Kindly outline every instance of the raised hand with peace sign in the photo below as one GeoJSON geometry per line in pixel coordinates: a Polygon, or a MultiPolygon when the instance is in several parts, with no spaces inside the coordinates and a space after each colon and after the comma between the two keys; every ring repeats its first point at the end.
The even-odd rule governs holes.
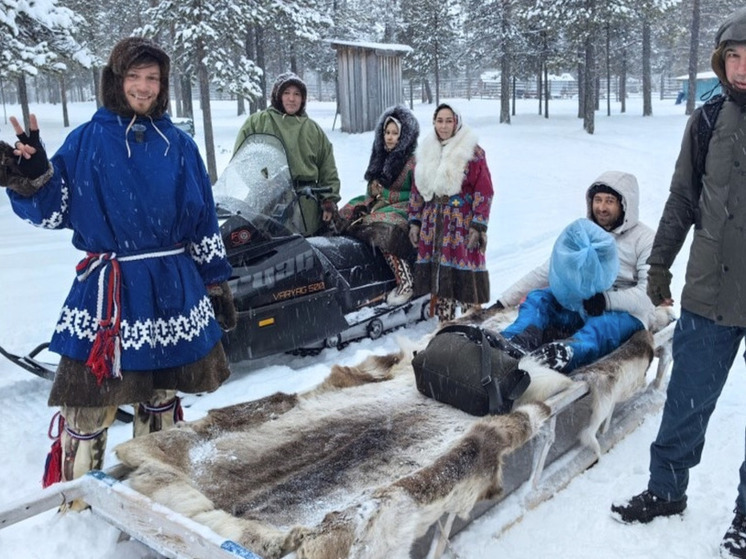
{"type": "Polygon", "coordinates": [[[18,169],[21,175],[33,180],[41,176],[49,170],[49,163],[46,152],[42,143],[41,143],[38,124],[35,115],[31,113],[29,131],[27,134],[15,117],[9,117],[12,124],[18,140],[15,144],[14,154],[18,157],[18,169]]]}
{"type": "Polygon", "coordinates": [[[36,118],[32,113],[30,117],[30,128],[27,135],[15,117],[10,118],[18,139],[15,143],[15,147],[0,141],[0,185],[8,188],[25,197],[31,197],[48,180],[52,172],[45,150],[39,136],[39,130],[36,118]]]}

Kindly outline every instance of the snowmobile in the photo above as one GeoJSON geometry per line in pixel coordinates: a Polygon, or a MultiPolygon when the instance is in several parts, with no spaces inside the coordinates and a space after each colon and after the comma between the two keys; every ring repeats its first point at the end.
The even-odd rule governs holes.
{"type": "Polygon", "coordinates": [[[304,199],[316,204],[320,195],[329,190],[314,184],[293,183],[284,147],[279,138],[265,133],[248,136],[213,188],[221,233],[233,271],[230,283],[239,317],[237,328],[224,336],[224,346],[231,362],[254,359],[282,352],[314,354],[326,347],[340,347],[353,340],[368,337],[374,340],[387,331],[426,318],[428,314],[428,297],[422,297],[398,306],[390,306],[385,303],[385,295],[396,286],[393,274],[380,252],[368,244],[351,237],[334,235],[304,237],[301,232],[307,230],[304,199]]]}

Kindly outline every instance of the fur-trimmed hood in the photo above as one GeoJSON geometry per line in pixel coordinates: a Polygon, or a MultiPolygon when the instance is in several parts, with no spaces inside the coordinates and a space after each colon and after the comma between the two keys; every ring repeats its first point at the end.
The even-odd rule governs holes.
{"type": "Polygon", "coordinates": [[[623,212],[622,221],[612,231],[613,233],[620,234],[636,226],[639,220],[639,188],[637,180],[635,176],[629,173],[618,171],[606,171],[597,178],[586,191],[587,218],[595,222],[592,209],[593,200],[593,196],[598,186],[608,187],[618,194],[623,212]]]}
{"type": "Polygon", "coordinates": [[[302,101],[300,109],[292,116],[305,116],[305,110],[307,99],[307,87],[304,81],[293,72],[287,72],[278,76],[275,81],[270,96],[271,106],[281,113],[286,114],[282,101],[282,95],[285,89],[291,85],[297,86],[301,93],[302,101]]]}
{"type": "Polygon", "coordinates": [[[123,82],[126,73],[132,66],[152,58],[158,63],[160,70],[160,91],[156,102],[149,115],[153,118],[159,118],[168,111],[169,103],[169,84],[170,58],[157,44],[148,39],[140,37],[129,37],[118,42],[114,47],[110,55],[107,65],[102,69],[101,80],[101,96],[104,107],[119,115],[126,117],[132,117],[134,113],[125,96],[123,82]]]}
{"type": "Polygon", "coordinates": [[[444,143],[439,140],[434,130],[426,136],[416,151],[415,181],[417,189],[425,200],[429,201],[435,196],[447,195],[452,196],[459,193],[464,179],[464,173],[469,161],[474,158],[475,150],[478,146],[478,138],[470,127],[463,125],[461,129],[451,138],[444,143]]]}
{"type": "Polygon", "coordinates": [[[723,87],[740,106],[746,105],[746,92],[735,88],[728,82],[725,70],[725,62],[724,58],[727,47],[737,43],[746,44],[746,8],[740,8],[731,14],[723,23],[716,34],[715,41],[715,49],[711,58],[711,67],[718,77],[723,87]]]}
{"type": "Polygon", "coordinates": [[[385,110],[380,117],[376,125],[374,141],[368,167],[364,175],[365,181],[377,180],[386,188],[390,187],[400,174],[402,170],[416,149],[419,132],[419,125],[413,113],[406,107],[402,105],[396,105],[385,110]],[[384,132],[387,121],[392,117],[400,124],[400,135],[398,143],[390,152],[385,149],[384,132]]]}

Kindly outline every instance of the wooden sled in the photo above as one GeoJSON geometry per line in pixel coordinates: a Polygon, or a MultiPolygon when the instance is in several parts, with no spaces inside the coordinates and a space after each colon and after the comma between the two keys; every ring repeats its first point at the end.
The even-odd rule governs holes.
{"type": "MultiPolygon", "coordinates": [[[[211,520],[225,512],[199,503],[200,514],[178,512],[161,490],[154,490],[156,499],[134,489],[141,466],[135,472],[121,464],[105,472],[93,472],[75,481],[54,485],[29,498],[9,505],[0,511],[0,529],[75,499],[82,499],[91,505],[93,513],[166,557],[177,558],[209,558],[232,557],[258,558],[279,557],[294,551],[299,559],[331,556],[323,546],[334,540],[349,540],[348,557],[383,557],[440,558],[449,539],[485,512],[510,500],[512,513],[502,514],[500,531],[519,521],[523,514],[550,497],[596,461],[599,456],[639,426],[644,419],[661,408],[665,398],[662,388],[671,357],[673,322],[654,335],[652,343],[658,362],[655,378],[628,400],[613,406],[613,413],[605,417],[596,439],[599,446],[594,450],[579,442],[578,437],[593,419],[598,387],[593,378],[593,367],[586,368],[586,374],[540,404],[529,403],[510,415],[468,419],[484,430],[525,415],[538,426],[536,430],[498,457],[490,478],[468,483],[469,490],[479,489],[471,499],[457,494],[465,482],[458,480],[428,501],[430,486],[421,494],[414,489],[435,478],[426,476],[453,470],[455,463],[467,470],[463,457],[468,456],[475,439],[464,436],[452,447],[466,447],[470,451],[440,456],[425,467],[416,468],[402,478],[367,491],[345,510],[331,508],[319,525],[299,529],[286,526],[270,526],[272,535],[262,540],[267,528],[229,522],[228,528],[211,520]],[[403,539],[383,555],[375,549],[384,535],[396,538],[390,527],[416,516],[421,521],[410,541],[403,539]],[[208,522],[197,522],[191,518],[200,516],[208,522]]],[[[325,391],[322,387],[309,396],[309,408],[317,396],[325,391]]],[[[158,470],[161,477],[172,472],[169,466],[158,470]]],[[[423,398],[425,406],[446,407],[423,398]]],[[[281,423],[281,414],[273,413],[271,421],[281,423]]],[[[176,435],[187,437],[193,432],[185,430],[176,435]]],[[[494,430],[485,438],[494,440],[494,430]]],[[[209,430],[211,423],[201,424],[209,430]]],[[[185,496],[181,486],[178,495],[185,496]]]]}
{"type": "MultiPolygon", "coordinates": [[[[444,552],[450,540],[473,521],[501,504],[511,512],[498,516],[494,531],[498,535],[520,521],[525,513],[536,507],[567,486],[572,480],[599,460],[597,452],[579,443],[577,435],[587,422],[591,414],[588,397],[591,390],[587,382],[581,381],[546,400],[552,411],[550,419],[537,436],[505,459],[503,478],[503,493],[498,499],[479,502],[464,519],[452,513],[446,514],[412,547],[412,558],[438,559],[444,552]]],[[[653,336],[655,354],[658,359],[655,377],[634,397],[615,406],[613,413],[607,416],[597,437],[600,453],[604,454],[638,427],[648,417],[658,412],[665,402],[665,378],[672,360],[671,346],[675,324],[672,322],[653,336]]]]}

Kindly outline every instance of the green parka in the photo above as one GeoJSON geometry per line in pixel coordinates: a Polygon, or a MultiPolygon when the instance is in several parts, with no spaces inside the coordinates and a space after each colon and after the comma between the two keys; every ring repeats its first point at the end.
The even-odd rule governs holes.
{"type": "MultiPolygon", "coordinates": [[[[321,187],[329,187],[332,192],[320,194],[321,202],[328,201],[336,203],[340,200],[340,185],[331,142],[319,125],[303,112],[295,115],[288,115],[272,107],[249,116],[239,131],[234,148],[234,155],[247,136],[257,133],[271,134],[280,138],[285,147],[292,178],[296,185],[304,183],[314,183],[321,187]]],[[[306,219],[307,229],[302,233],[307,236],[315,233],[321,225],[321,215],[319,206],[309,199],[301,197],[301,208],[306,219]]]]}

